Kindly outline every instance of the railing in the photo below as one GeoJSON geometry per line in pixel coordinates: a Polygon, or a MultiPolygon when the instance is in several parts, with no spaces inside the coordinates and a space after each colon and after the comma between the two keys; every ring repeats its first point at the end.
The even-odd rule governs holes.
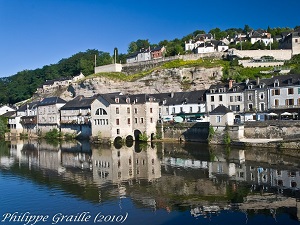
{"type": "Polygon", "coordinates": [[[271,109],[287,109],[296,108],[300,108],[300,105],[273,105],[272,104],[271,109]]]}

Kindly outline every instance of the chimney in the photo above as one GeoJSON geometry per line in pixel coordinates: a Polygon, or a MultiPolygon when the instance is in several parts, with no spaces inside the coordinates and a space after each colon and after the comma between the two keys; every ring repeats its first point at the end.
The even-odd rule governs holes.
{"type": "Polygon", "coordinates": [[[233,80],[229,80],[229,89],[232,89],[233,85],[233,80]]]}
{"type": "Polygon", "coordinates": [[[174,96],[174,92],[171,92],[171,98],[175,97],[174,96]]]}
{"type": "Polygon", "coordinates": [[[256,83],[256,85],[259,85],[260,84],[260,80],[259,76],[257,76],[256,83]]]}

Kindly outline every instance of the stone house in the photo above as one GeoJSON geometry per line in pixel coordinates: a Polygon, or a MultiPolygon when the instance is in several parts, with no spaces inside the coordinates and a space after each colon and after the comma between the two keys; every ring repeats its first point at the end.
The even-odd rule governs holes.
{"type": "Polygon", "coordinates": [[[151,50],[151,57],[152,59],[156,59],[164,57],[166,50],[167,49],[163,46],[161,47],[159,46],[151,50]]]}
{"type": "Polygon", "coordinates": [[[63,106],[60,109],[60,117],[61,119],[60,124],[61,132],[65,133],[74,134],[79,137],[90,137],[91,135],[91,126],[90,122],[91,118],[91,106],[93,102],[97,97],[98,96],[86,97],[85,97],[81,95],[68,102],[63,106]]]}
{"type": "Polygon", "coordinates": [[[268,87],[269,103],[269,110],[275,113],[280,114],[284,112],[287,112],[292,113],[295,115],[300,113],[300,74],[295,74],[297,75],[286,75],[276,76],[272,78],[269,79],[268,87]]]}
{"type": "Polygon", "coordinates": [[[47,97],[49,98],[44,98],[38,105],[37,112],[38,132],[44,133],[49,131],[55,128],[58,129],[60,128],[60,116],[59,109],[64,105],[65,105],[66,101],[58,97],[47,97]]]}
{"type": "Polygon", "coordinates": [[[244,94],[245,84],[243,83],[236,83],[235,84],[233,80],[230,80],[228,84],[221,84],[211,85],[209,89],[206,94],[207,113],[208,112],[212,112],[217,106],[222,105],[226,107],[234,112],[236,121],[237,123],[242,122],[243,122],[244,104],[244,94]]]}
{"type": "Polygon", "coordinates": [[[103,138],[107,138],[113,140],[118,137],[124,139],[137,139],[140,133],[145,133],[151,139],[156,132],[156,126],[158,119],[158,103],[154,97],[145,94],[125,96],[126,95],[108,94],[103,94],[98,96],[91,106],[91,123],[92,135],[93,137],[97,136],[103,138]]]}
{"type": "Polygon", "coordinates": [[[233,111],[229,109],[223,105],[219,105],[219,106],[209,113],[210,117],[210,125],[214,127],[223,128],[223,129],[228,125],[230,126],[234,124],[234,121],[235,117],[233,111]]]}
{"type": "Polygon", "coordinates": [[[248,79],[246,82],[246,87],[244,91],[245,111],[245,121],[254,120],[259,120],[261,121],[265,120],[266,113],[268,109],[269,96],[268,93],[268,85],[269,79],[262,79],[258,78],[255,80],[249,81],[248,79]]]}
{"type": "Polygon", "coordinates": [[[187,121],[207,121],[205,95],[206,90],[199,90],[197,91],[183,92],[161,93],[152,95],[159,101],[159,116],[164,122],[172,120],[175,116],[179,116],[183,117],[187,121]]]}
{"type": "Polygon", "coordinates": [[[280,48],[285,49],[291,49],[292,51],[292,55],[300,54],[300,28],[298,28],[284,37],[280,42],[280,48]]]}
{"type": "Polygon", "coordinates": [[[17,111],[17,116],[20,116],[21,118],[21,123],[24,131],[29,134],[36,134],[37,132],[38,127],[37,122],[37,107],[39,103],[38,101],[35,102],[27,103],[21,106],[17,111]]]}

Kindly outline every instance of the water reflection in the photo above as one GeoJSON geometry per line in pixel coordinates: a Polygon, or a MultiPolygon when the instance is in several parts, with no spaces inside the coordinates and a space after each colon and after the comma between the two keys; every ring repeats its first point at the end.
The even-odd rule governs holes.
{"type": "Polygon", "coordinates": [[[87,142],[66,142],[53,145],[42,141],[13,141],[6,145],[2,143],[0,147],[0,163],[1,171],[23,176],[40,184],[61,189],[70,194],[89,201],[101,203],[114,199],[131,198],[137,208],[163,209],[169,212],[176,210],[189,210],[192,217],[198,217],[209,218],[222,212],[237,210],[245,214],[245,220],[250,215],[261,213],[271,216],[275,220],[278,214],[286,213],[296,220],[300,219],[299,193],[300,177],[299,160],[297,151],[287,151],[279,154],[276,150],[232,149],[225,149],[221,147],[210,148],[206,145],[196,144],[159,143],[154,145],[142,145],[92,146],[87,142]]]}

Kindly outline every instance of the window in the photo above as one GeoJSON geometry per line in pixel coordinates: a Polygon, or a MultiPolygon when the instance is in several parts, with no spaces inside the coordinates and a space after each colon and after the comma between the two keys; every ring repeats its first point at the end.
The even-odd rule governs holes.
{"type": "Polygon", "coordinates": [[[128,118],[127,121],[128,124],[130,124],[130,118],[128,118]]]}
{"type": "Polygon", "coordinates": [[[130,98],[126,98],[126,103],[130,103],[130,98]]]}
{"type": "Polygon", "coordinates": [[[264,107],[264,103],[260,103],[260,111],[264,111],[265,110],[264,107]]]}
{"type": "Polygon", "coordinates": [[[230,102],[233,102],[233,96],[230,96],[230,102]]]}
{"type": "Polygon", "coordinates": [[[140,123],[144,123],[144,118],[140,118],[140,123]]]}
{"type": "Polygon", "coordinates": [[[242,97],[240,96],[236,96],[235,100],[236,98],[236,101],[242,101],[242,97]]]}
{"type": "Polygon", "coordinates": [[[253,100],[253,94],[248,94],[248,100],[251,101],[253,100]]]}
{"type": "Polygon", "coordinates": [[[119,119],[116,119],[116,125],[119,125],[119,119]]]}
{"type": "Polygon", "coordinates": [[[223,98],[222,97],[224,96],[220,95],[219,96],[219,101],[222,101],[223,98]]]}
{"type": "Polygon", "coordinates": [[[294,94],[294,89],[292,88],[288,88],[288,94],[290,95],[294,94]]]}
{"type": "Polygon", "coordinates": [[[136,115],[138,111],[137,108],[134,108],[134,112],[136,115]]]}
{"type": "Polygon", "coordinates": [[[274,89],[276,90],[272,90],[272,96],[276,95],[280,95],[280,89],[274,89]]]}
{"type": "Polygon", "coordinates": [[[215,106],[213,105],[211,105],[211,110],[212,112],[215,108],[215,106]]]}
{"type": "Polygon", "coordinates": [[[115,102],[118,103],[119,103],[119,98],[115,98],[115,102]]]}
{"type": "Polygon", "coordinates": [[[130,113],[130,109],[131,108],[127,107],[127,113],[130,113]]]}
{"type": "Polygon", "coordinates": [[[191,106],[189,112],[192,113],[193,112],[192,108],[193,109],[191,106]]]}
{"type": "Polygon", "coordinates": [[[274,104],[275,102],[275,106],[279,106],[279,99],[275,99],[274,104]]]}
{"type": "Polygon", "coordinates": [[[248,107],[251,112],[253,109],[253,104],[249,104],[248,107]]]}
{"type": "Polygon", "coordinates": [[[135,119],[135,123],[137,124],[138,123],[138,119],[136,117],[135,119]]]}
{"type": "Polygon", "coordinates": [[[172,108],[172,112],[174,115],[175,111],[175,107],[172,108]]]}
{"type": "Polygon", "coordinates": [[[180,107],[180,112],[183,112],[183,107],[180,107]]]}
{"type": "Polygon", "coordinates": [[[294,105],[294,99],[286,99],[286,106],[290,105],[294,105]]]}
{"type": "Polygon", "coordinates": [[[264,93],[260,93],[260,95],[259,95],[261,100],[265,99],[264,98],[264,93]]]}
{"type": "Polygon", "coordinates": [[[116,110],[116,114],[119,114],[119,108],[117,106],[116,110]]]}
{"type": "Polygon", "coordinates": [[[150,118],[150,123],[153,123],[153,118],[150,118]]]}
{"type": "Polygon", "coordinates": [[[217,116],[216,118],[216,122],[219,123],[221,123],[221,116],[217,116]]]}
{"type": "Polygon", "coordinates": [[[96,111],[95,115],[107,115],[106,109],[105,111],[103,108],[98,108],[96,111]]]}
{"type": "Polygon", "coordinates": [[[153,109],[151,107],[150,109],[150,113],[153,113],[153,109]]]}
{"type": "Polygon", "coordinates": [[[214,96],[211,96],[211,102],[214,102],[214,96]]]}
{"type": "Polygon", "coordinates": [[[117,133],[119,136],[120,132],[120,129],[117,129],[117,133]]]}

